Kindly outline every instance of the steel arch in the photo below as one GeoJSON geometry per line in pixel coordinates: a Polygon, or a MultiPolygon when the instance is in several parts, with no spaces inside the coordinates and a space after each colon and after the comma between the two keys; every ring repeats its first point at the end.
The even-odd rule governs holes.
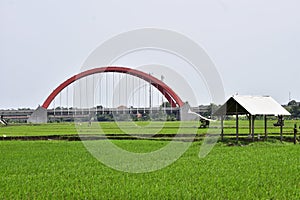
{"type": "Polygon", "coordinates": [[[135,76],[144,80],[148,82],[159,90],[165,97],[168,100],[172,107],[176,107],[177,106],[182,107],[184,104],[182,100],[180,98],[173,90],[160,80],[148,74],[138,70],[124,67],[110,66],[106,67],[104,67],[91,69],[80,73],[71,77],[58,86],[47,98],[44,102],[42,106],[43,108],[47,109],[56,96],[65,88],[74,82],[82,78],[93,74],[100,73],[112,72],[123,73],[135,76]]]}

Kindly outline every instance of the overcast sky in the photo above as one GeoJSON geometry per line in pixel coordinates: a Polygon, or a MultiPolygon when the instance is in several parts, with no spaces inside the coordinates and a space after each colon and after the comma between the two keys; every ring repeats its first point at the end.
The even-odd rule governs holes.
{"type": "Polygon", "coordinates": [[[130,30],[147,27],[152,27],[173,30],[185,35],[199,44],[206,52],[213,61],[222,78],[226,97],[230,96],[236,93],[247,95],[270,95],[282,104],[287,104],[290,91],[292,99],[300,100],[300,93],[299,89],[300,81],[300,55],[300,0],[205,0],[154,0],[150,1],[134,0],[111,0],[107,1],[89,0],[73,1],[45,0],[0,0],[0,57],[1,89],[0,108],[10,108],[29,107],[33,108],[42,103],[52,90],[69,77],[79,72],[81,66],[90,53],[103,42],[115,35],[130,30]]]}

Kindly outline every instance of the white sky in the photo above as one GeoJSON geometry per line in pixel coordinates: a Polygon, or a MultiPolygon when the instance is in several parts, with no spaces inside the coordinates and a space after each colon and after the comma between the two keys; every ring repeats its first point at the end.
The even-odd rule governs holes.
{"type": "Polygon", "coordinates": [[[83,0],[79,1],[37,0],[0,0],[0,59],[1,89],[0,108],[10,108],[29,107],[33,108],[42,103],[52,90],[69,77],[79,72],[80,67],[91,52],[104,41],[117,34],[137,28],[151,27],[174,30],[189,37],[203,47],[214,62],[222,78],[225,90],[226,98],[236,93],[251,95],[270,95],[282,104],[288,103],[289,91],[293,99],[300,100],[299,86],[300,82],[300,56],[300,1],[296,0],[200,0],[154,0],[150,1],[134,0],[117,0],[101,1],[83,0]]]}

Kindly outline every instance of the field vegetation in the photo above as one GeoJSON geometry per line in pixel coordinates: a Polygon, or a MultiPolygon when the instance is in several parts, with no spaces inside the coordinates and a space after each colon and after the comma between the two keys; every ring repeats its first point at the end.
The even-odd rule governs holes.
{"type": "MultiPolygon", "coordinates": [[[[9,136],[32,136],[55,135],[71,135],[78,134],[79,129],[86,134],[99,132],[99,127],[101,127],[103,133],[108,134],[121,134],[125,132],[134,133],[144,134],[149,133],[174,134],[180,126],[180,121],[171,121],[161,122],[157,121],[153,122],[147,121],[140,121],[138,122],[130,122],[132,123],[124,122],[107,122],[93,123],[90,125],[87,123],[59,123],[37,124],[14,124],[6,126],[0,128],[0,137],[4,135],[9,136]]],[[[292,135],[293,133],[294,123],[300,125],[300,120],[286,120],[285,125],[283,131],[285,135],[292,135]]],[[[224,134],[234,134],[236,130],[235,129],[235,120],[226,120],[225,125],[224,134]]],[[[190,123],[186,122],[183,124],[184,128],[189,128],[196,129],[197,134],[207,134],[207,128],[202,129],[198,129],[200,123],[190,123]]],[[[239,120],[239,132],[242,134],[249,134],[249,124],[248,120],[239,120]]],[[[280,131],[279,132],[279,127],[274,127],[273,124],[277,121],[274,119],[270,119],[268,122],[268,133],[278,135],[280,131]]],[[[260,119],[255,121],[255,133],[260,134],[264,134],[264,121],[260,119]]],[[[210,127],[213,128],[213,125],[210,127]]],[[[216,125],[220,126],[219,124],[216,125]]]]}
{"type": "MultiPolygon", "coordinates": [[[[244,143],[219,142],[205,158],[199,158],[198,156],[202,141],[193,142],[190,148],[175,162],[169,166],[160,170],[149,173],[142,173],[136,174],[117,171],[106,166],[100,162],[88,152],[83,143],[79,141],[52,140],[42,141],[0,141],[0,199],[300,199],[300,145],[289,142],[282,142],[271,138],[267,141],[244,143]]],[[[0,128],[0,136],[4,137],[13,136],[70,135],[76,135],[78,130],[73,123],[54,123],[50,124],[35,125],[31,124],[15,125],[0,128]]],[[[140,153],[154,151],[166,145],[169,141],[157,140],[113,140],[115,144],[128,151],[140,153]]],[[[124,124],[120,127],[114,122],[102,122],[101,127],[105,133],[123,134],[126,127],[129,132],[133,129],[132,125],[124,124]]],[[[175,134],[179,126],[179,122],[166,122],[163,128],[159,129],[159,133],[170,134],[175,134]]],[[[144,128],[150,132],[161,126],[160,122],[155,122],[152,127],[146,122],[138,122],[137,126],[144,128]]],[[[225,133],[235,133],[235,121],[226,121],[225,133]]],[[[283,132],[287,135],[292,134],[293,124],[297,121],[287,121],[283,132]]],[[[248,120],[240,121],[241,131],[248,135],[248,120]]],[[[82,123],[79,127],[98,130],[98,124],[92,123],[91,125],[82,123]]],[[[187,127],[187,131],[194,128],[200,135],[206,133],[208,129],[199,129],[195,127],[187,127]]],[[[263,133],[263,121],[258,121],[256,131],[263,133]]],[[[270,134],[279,132],[278,128],[269,127],[270,134]]],[[[96,141],[86,141],[91,144],[96,141]]],[[[274,122],[270,121],[269,126],[274,122]]]]}
{"type": "MultiPolygon", "coordinates": [[[[0,141],[0,158],[1,162],[0,169],[0,199],[132,199],[255,199],[300,199],[300,165],[299,154],[300,146],[287,143],[270,142],[256,143],[245,146],[229,146],[219,142],[206,158],[199,159],[198,154],[201,143],[196,141],[181,158],[171,165],[161,170],[149,173],[134,174],[117,171],[107,167],[94,158],[84,147],[81,142],[54,141],[0,141]]],[[[159,148],[167,142],[137,140],[139,141],[116,141],[120,145],[133,152],[145,152],[159,148]]]]}

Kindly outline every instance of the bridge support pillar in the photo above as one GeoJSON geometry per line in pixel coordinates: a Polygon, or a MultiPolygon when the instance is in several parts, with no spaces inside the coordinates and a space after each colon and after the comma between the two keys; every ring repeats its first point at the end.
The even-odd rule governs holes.
{"type": "Polygon", "coordinates": [[[187,103],[183,103],[185,104],[181,107],[180,108],[180,120],[183,121],[194,121],[194,120],[199,118],[193,114],[192,114],[188,111],[192,111],[190,109],[190,105],[187,103]]]}
{"type": "Polygon", "coordinates": [[[32,113],[32,115],[28,118],[27,123],[47,123],[48,119],[47,113],[47,109],[44,108],[40,106],[32,113]]]}

